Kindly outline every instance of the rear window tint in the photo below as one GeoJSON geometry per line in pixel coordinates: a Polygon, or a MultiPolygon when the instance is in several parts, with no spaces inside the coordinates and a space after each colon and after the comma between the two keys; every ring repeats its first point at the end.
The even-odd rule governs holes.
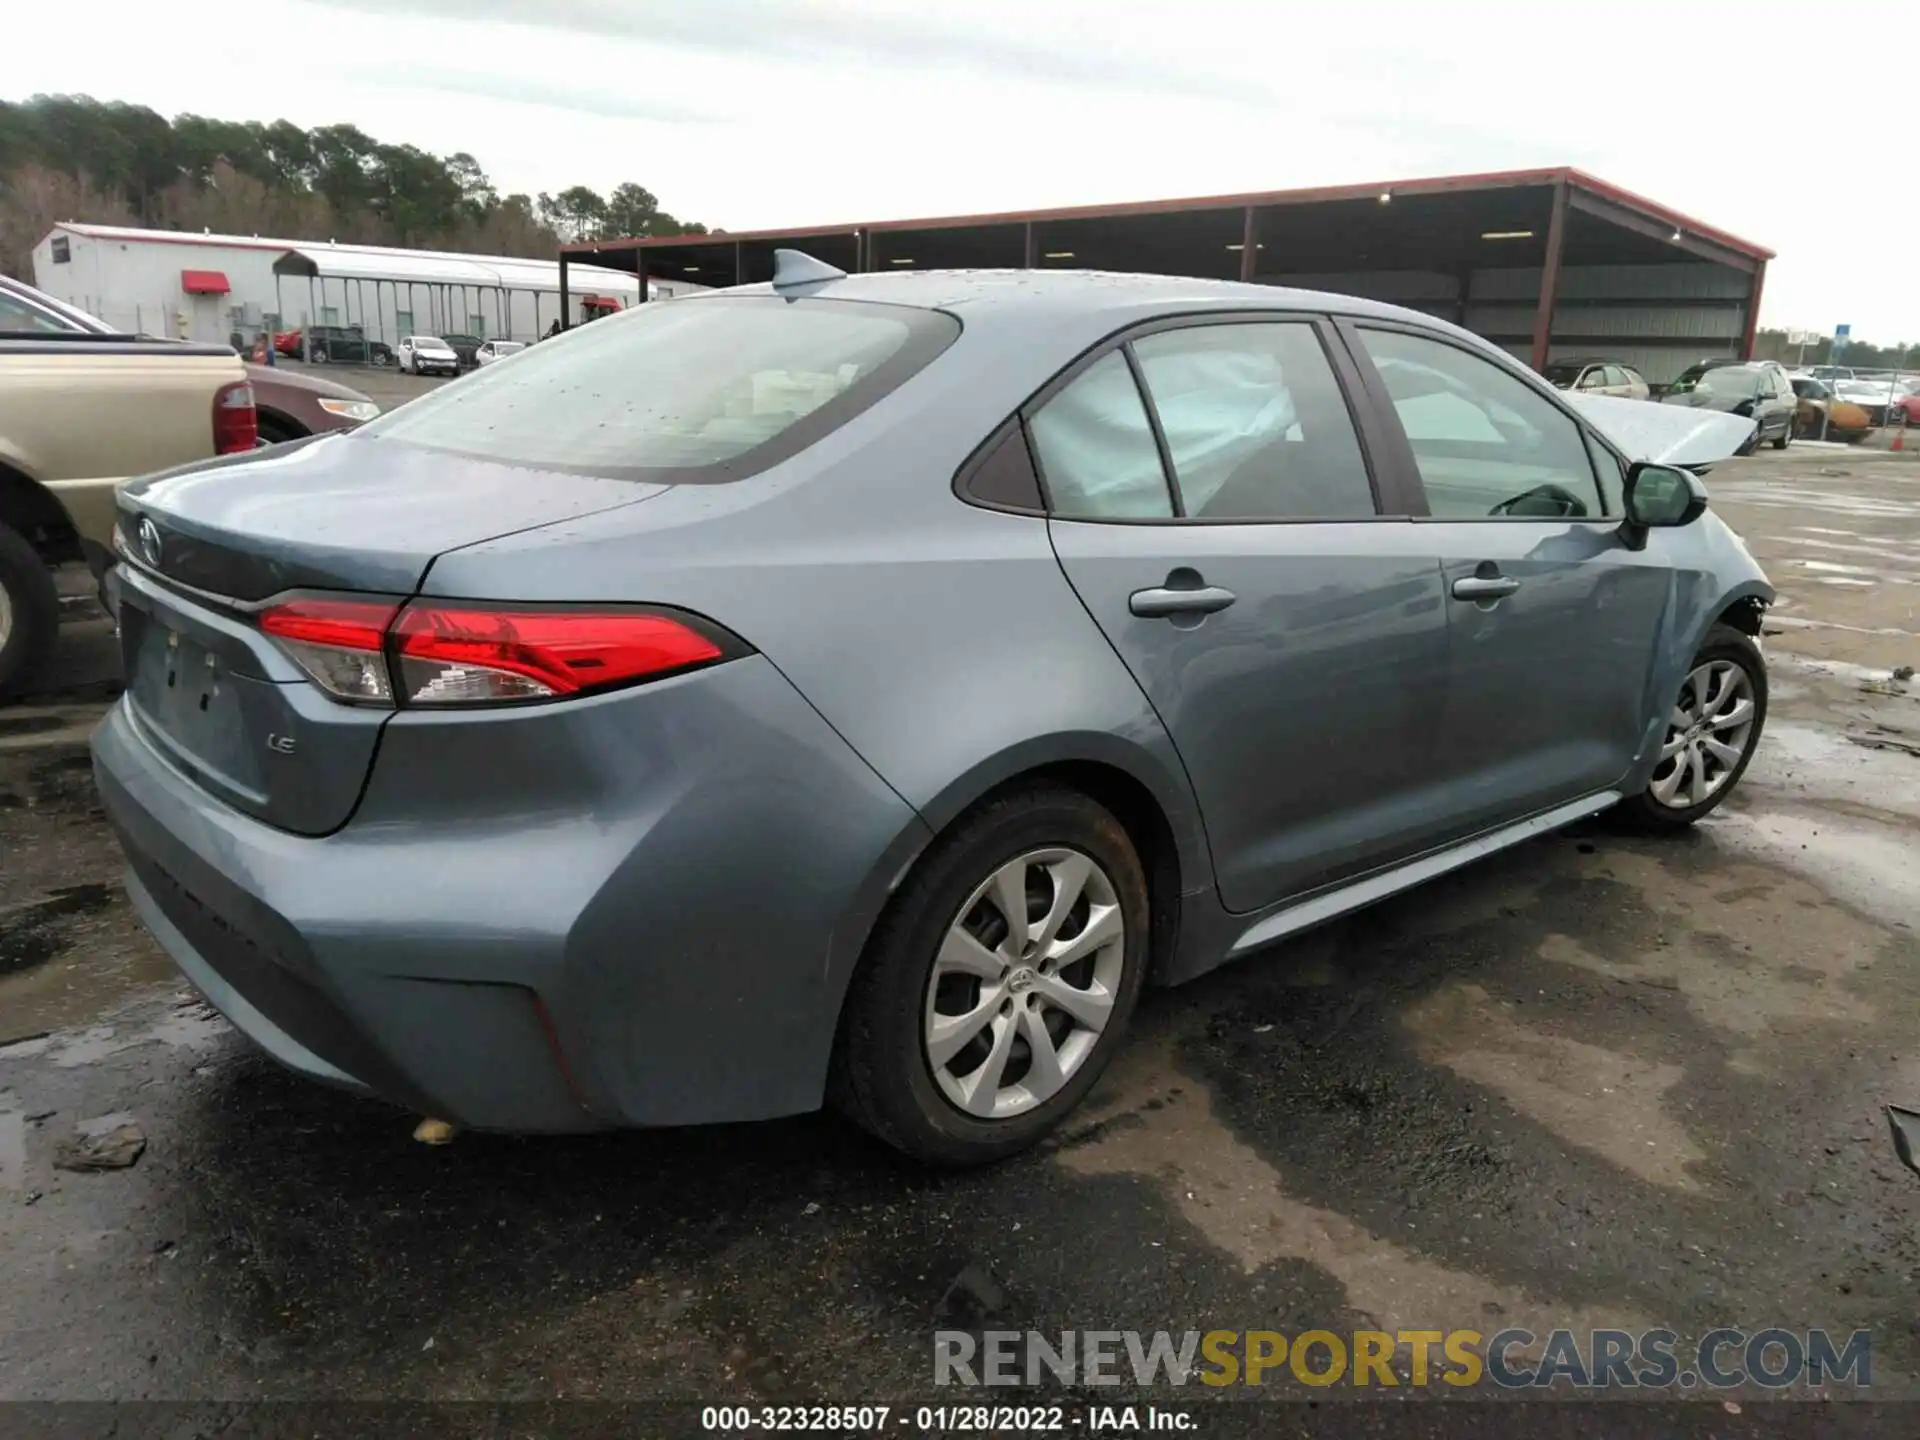
{"type": "Polygon", "coordinates": [[[960,323],[942,312],[862,302],[733,296],[649,303],[531,346],[509,367],[482,369],[363,426],[357,434],[512,464],[661,483],[729,481],[765,468],[815,443],[927,364],[959,335],[960,323]]]}

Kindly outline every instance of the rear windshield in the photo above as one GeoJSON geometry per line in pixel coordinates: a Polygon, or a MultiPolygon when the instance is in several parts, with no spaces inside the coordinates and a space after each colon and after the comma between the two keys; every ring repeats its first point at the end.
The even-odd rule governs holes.
{"type": "Polygon", "coordinates": [[[649,303],[531,346],[511,367],[483,369],[360,428],[358,435],[546,469],[666,483],[725,481],[755,472],[818,441],[928,363],[959,335],[960,323],[942,312],[860,302],[729,295],[649,303]]]}
{"type": "Polygon", "coordinates": [[[1554,363],[1547,366],[1541,373],[1548,382],[1559,388],[1567,388],[1578,378],[1585,368],[1582,364],[1554,363]]]}

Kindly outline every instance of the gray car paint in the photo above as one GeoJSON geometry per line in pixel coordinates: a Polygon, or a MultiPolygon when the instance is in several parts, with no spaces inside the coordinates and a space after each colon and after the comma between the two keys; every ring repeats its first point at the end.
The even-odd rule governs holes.
{"type": "MultiPolygon", "coordinates": [[[[521,1130],[756,1117],[818,1104],[842,993],[887,896],[931,837],[995,785],[1049,766],[1150,806],[1165,836],[1156,976],[1174,981],[1210,968],[1300,902],[1476,831],[1521,820],[1586,784],[1631,793],[1652,769],[1670,701],[1709,624],[1736,600],[1773,594],[1752,560],[1713,516],[1631,548],[1612,525],[1533,520],[1155,527],[1066,522],[966,505],[950,482],[984,437],[1077,356],[1138,322],[1233,311],[1317,311],[1413,323],[1472,346],[1574,414],[1546,385],[1467,332],[1387,305],[1304,292],[1151,277],[965,273],[849,277],[818,294],[947,308],[965,328],[941,358],[817,445],[733,484],[655,487],[640,506],[535,470],[484,488],[499,509],[460,505],[475,464],[351,435],[320,442],[325,550],[336,575],[365,558],[426,596],[673,604],[725,623],[760,654],[672,680],[562,705],[494,712],[371,712],[378,748],[336,834],[309,838],[240,813],[160,757],[123,701],[95,741],[103,797],[135,860],[135,896],[190,975],[217,970],[200,951],[244,938],[305,984],[340,1024],[315,1030],[284,993],[264,1025],[236,995],[225,1008],[284,1058],[464,1122],[521,1130]],[[1232,580],[1240,602],[1193,631],[1111,613],[1127,590],[1162,583],[1177,552],[1232,580]],[[1487,558],[1527,570],[1539,599],[1483,612],[1446,596],[1448,574],[1487,558]],[[1483,731],[1514,705],[1536,765],[1507,770],[1483,731]],[[325,1059],[320,1043],[349,1044],[370,1075],[325,1059]],[[1452,669],[1505,646],[1467,689],[1452,669]],[[549,1013],[570,1084],[540,1026],[536,995],[549,1013]],[[192,898],[139,878],[158,865],[192,898]],[[411,494],[383,493],[398,463],[411,494]]],[[[240,559],[255,544],[290,574],[315,573],[290,472],[211,465],[227,484],[137,488],[125,503],[240,559]]]]}

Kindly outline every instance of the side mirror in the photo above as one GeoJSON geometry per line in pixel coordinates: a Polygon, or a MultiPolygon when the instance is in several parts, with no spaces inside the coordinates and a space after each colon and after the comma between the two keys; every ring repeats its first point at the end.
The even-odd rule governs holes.
{"type": "Polygon", "coordinates": [[[1692,524],[1707,509],[1708,493],[1700,478],[1688,470],[1656,463],[1638,462],[1631,467],[1626,478],[1623,501],[1626,518],[1621,534],[1631,547],[1637,549],[1644,545],[1647,531],[1652,528],[1672,528],[1692,524]]]}

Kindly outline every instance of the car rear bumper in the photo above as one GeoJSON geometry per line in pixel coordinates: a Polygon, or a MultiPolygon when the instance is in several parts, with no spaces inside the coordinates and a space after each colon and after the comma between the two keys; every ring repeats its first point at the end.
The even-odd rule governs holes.
{"type": "Polygon", "coordinates": [[[527,1132],[750,1119],[800,1112],[819,1105],[843,986],[892,876],[925,837],[919,821],[762,657],[753,657],[659,684],[559,706],[457,715],[403,712],[390,722],[355,818],[329,837],[303,837],[269,827],[215,800],[160,758],[125,701],[114,708],[93,739],[97,787],[129,859],[129,896],[155,936],[205,997],[274,1058],[298,1073],[471,1127],[527,1132]]]}

